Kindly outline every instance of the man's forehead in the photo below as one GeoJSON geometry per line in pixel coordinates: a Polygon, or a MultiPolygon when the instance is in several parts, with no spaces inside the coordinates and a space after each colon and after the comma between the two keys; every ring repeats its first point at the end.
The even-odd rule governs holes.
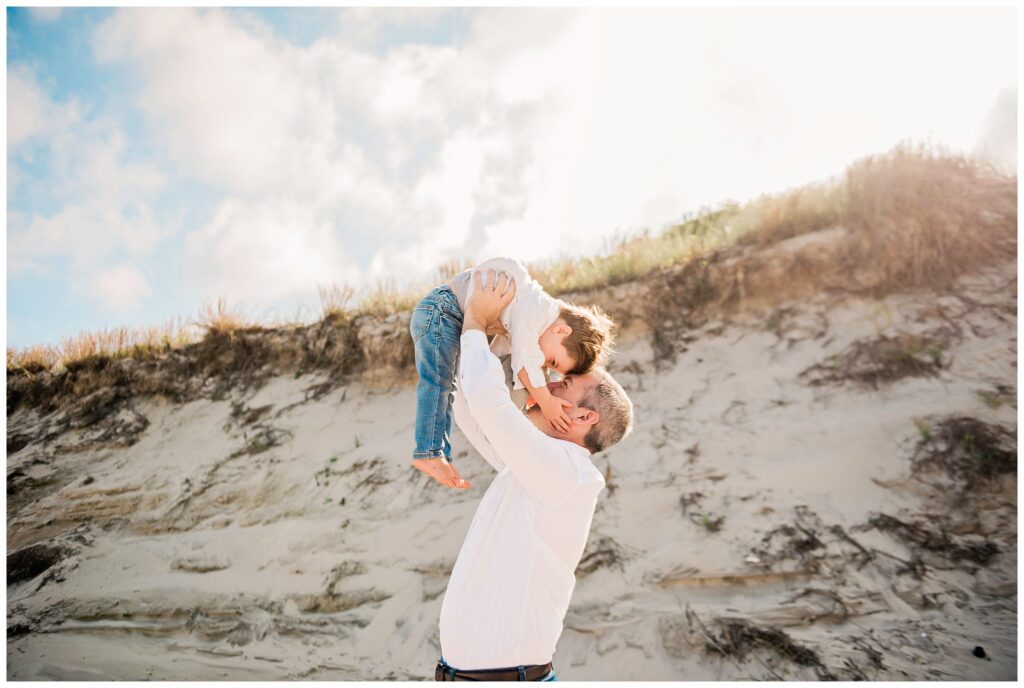
{"type": "Polygon", "coordinates": [[[591,373],[585,374],[571,374],[564,376],[570,380],[573,386],[579,388],[588,389],[594,386],[598,383],[597,377],[591,373]]]}

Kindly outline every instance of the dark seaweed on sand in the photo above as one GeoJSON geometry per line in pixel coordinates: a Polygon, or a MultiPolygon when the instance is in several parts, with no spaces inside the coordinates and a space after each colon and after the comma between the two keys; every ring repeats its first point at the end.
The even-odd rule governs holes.
{"type": "Polygon", "coordinates": [[[600,568],[611,567],[622,569],[624,560],[628,557],[626,550],[611,538],[606,536],[599,536],[589,544],[577,567],[575,574],[578,578],[592,573],[600,568]]]}
{"type": "Polygon", "coordinates": [[[926,527],[920,524],[904,522],[890,515],[882,513],[873,516],[868,520],[869,527],[895,534],[901,539],[929,551],[937,553],[953,561],[966,560],[983,565],[1001,551],[996,544],[988,540],[975,541],[964,538],[957,540],[940,527],[936,529],[926,527]]]}
{"type": "Polygon", "coordinates": [[[696,621],[705,639],[705,651],[743,660],[749,652],[762,648],[770,650],[785,659],[801,666],[812,667],[820,680],[836,680],[836,676],[823,663],[815,650],[799,644],[783,631],[775,627],[758,625],[745,619],[734,617],[718,617],[714,619],[715,623],[722,631],[718,634],[712,634],[692,610],[687,609],[687,618],[691,625],[696,621]]]}
{"type": "Polygon", "coordinates": [[[902,333],[892,337],[882,335],[872,340],[856,341],[843,351],[804,371],[800,377],[808,377],[810,385],[839,384],[851,382],[864,387],[876,389],[882,384],[891,383],[907,377],[935,376],[950,363],[942,357],[948,342],[937,338],[902,333]]]}
{"type": "Polygon", "coordinates": [[[991,479],[999,475],[1016,472],[1017,454],[1015,435],[1002,427],[965,416],[951,416],[933,425],[919,442],[912,458],[912,469],[915,475],[926,469],[939,467],[968,491],[976,486],[978,482],[991,479]]]}

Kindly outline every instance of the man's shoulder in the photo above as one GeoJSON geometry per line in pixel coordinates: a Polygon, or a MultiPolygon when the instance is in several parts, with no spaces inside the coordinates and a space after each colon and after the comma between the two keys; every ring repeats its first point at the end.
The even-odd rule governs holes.
{"type": "Polygon", "coordinates": [[[606,484],[605,477],[599,469],[593,464],[592,460],[588,456],[587,461],[587,482],[593,484],[597,490],[605,489],[606,484]]]}
{"type": "Polygon", "coordinates": [[[579,484],[595,484],[604,487],[605,481],[603,474],[593,463],[590,452],[584,447],[569,440],[553,437],[543,432],[538,428],[531,426],[528,430],[534,432],[547,448],[544,452],[548,457],[552,458],[560,456],[560,460],[565,462],[573,467],[579,484]]]}
{"type": "Polygon", "coordinates": [[[603,489],[605,485],[605,479],[601,472],[594,464],[589,450],[577,444],[563,440],[559,440],[571,446],[568,450],[577,468],[577,474],[581,485],[589,485],[595,487],[595,489],[603,489]]]}

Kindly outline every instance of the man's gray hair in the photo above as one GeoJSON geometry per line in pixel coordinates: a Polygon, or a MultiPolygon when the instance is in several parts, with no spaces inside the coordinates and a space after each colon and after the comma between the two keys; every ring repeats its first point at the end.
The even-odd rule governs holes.
{"type": "Polygon", "coordinates": [[[598,378],[597,384],[591,388],[578,405],[581,407],[596,411],[599,415],[599,420],[584,437],[584,445],[593,454],[602,451],[612,446],[624,438],[632,430],[633,418],[633,407],[631,401],[619,383],[602,367],[595,367],[590,374],[598,378]]]}

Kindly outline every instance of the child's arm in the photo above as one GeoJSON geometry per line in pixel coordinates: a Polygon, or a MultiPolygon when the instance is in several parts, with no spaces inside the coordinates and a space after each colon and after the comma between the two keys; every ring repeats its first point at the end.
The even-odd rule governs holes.
{"type": "Polygon", "coordinates": [[[544,416],[555,428],[564,433],[569,430],[571,420],[562,407],[571,407],[575,404],[569,401],[561,399],[552,395],[545,384],[538,387],[532,386],[525,367],[520,369],[518,376],[524,387],[528,389],[531,395],[540,408],[544,416]]]}

